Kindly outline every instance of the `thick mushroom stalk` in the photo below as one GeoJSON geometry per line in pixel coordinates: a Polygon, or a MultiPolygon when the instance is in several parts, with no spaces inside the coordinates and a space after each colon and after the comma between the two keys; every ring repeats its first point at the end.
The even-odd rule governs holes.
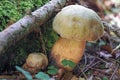
{"type": "Polygon", "coordinates": [[[79,64],[78,63],[82,57],[83,55],[86,42],[84,41],[76,41],[64,38],[59,38],[54,45],[52,49],[52,55],[54,58],[56,62],[56,63],[58,66],[63,68],[69,71],[73,70],[72,69],[72,67],[66,66],[65,66],[61,63],[63,59],[64,60],[65,59],[73,61],[75,64],[79,64]]]}
{"type": "Polygon", "coordinates": [[[97,14],[97,13],[92,10],[79,5],[69,5],[71,6],[64,7],[55,17],[55,18],[53,22],[53,29],[59,34],[61,38],[58,39],[54,45],[52,49],[51,54],[55,60],[59,67],[65,68],[66,70],[70,70],[74,69],[67,66],[62,65],[62,60],[64,60],[64,59],[73,61],[76,64],[78,64],[82,57],[84,52],[85,46],[86,41],[94,41],[100,38],[103,34],[103,25],[100,18],[97,14]]]}

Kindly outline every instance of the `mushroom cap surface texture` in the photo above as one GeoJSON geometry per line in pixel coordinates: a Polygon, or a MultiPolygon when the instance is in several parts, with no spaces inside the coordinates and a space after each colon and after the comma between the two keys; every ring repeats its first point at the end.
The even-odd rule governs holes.
{"type": "Polygon", "coordinates": [[[45,68],[48,64],[48,60],[46,56],[42,53],[31,53],[30,55],[29,53],[27,60],[26,58],[26,63],[28,67],[39,69],[41,69],[45,68]]]}
{"type": "Polygon", "coordinates": [[[92,10],[88,8],[78,5],[69,5],[71,6],[67,6],[62,9],[55,17],[54,21],[53,22],[53,28],[60,36],[64,38],[77,40],[80,41],[94,41],[96,40],[103,35],[103,25],[100,18],[95,11],[92,10]]]}

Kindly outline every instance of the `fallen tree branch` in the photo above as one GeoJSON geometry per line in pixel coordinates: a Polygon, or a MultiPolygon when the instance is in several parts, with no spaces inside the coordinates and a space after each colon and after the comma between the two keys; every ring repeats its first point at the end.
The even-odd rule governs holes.
{"type": "Polygon", "coordinates": [[[12,25],[7,28],[1,32],[0,33],[0,55],[4,53],[11,45],[13,45],[18,41],[26,36],[31,32],[38,29],[40,25],[41,25],[51,17],[55,11],[55,9],[59,9],[63,7],[66,3],[67,0],[52,0],[46,4],[42,7],[31,13],[31,15],[27,15],[12,25]]]}

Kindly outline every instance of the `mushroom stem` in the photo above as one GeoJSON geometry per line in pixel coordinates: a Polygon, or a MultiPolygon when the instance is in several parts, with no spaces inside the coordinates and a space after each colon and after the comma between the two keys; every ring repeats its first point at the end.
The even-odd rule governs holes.
{"type": "Polygon", "coordinates": [[[78,64],[82,57],[84,52],[86,41],[78,41],[64,38],[60,37],[55,43],[53,46],[51,53],[53,58],[55,59],[56,63],[58,66],[59,67],[63,68],[69,71],[73,70],[74,69],[68,66],[64,66],[61,62],[63,61],[61,60],[67,59],[65,60],[69,60],[75,63],[76,64],[78,64]]]}

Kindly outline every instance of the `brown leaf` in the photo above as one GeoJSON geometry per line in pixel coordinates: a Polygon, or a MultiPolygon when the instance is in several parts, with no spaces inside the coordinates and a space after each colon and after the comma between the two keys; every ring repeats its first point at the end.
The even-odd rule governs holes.
{"type": "Polygon", "coordinates": [[[111,53],[113,49],[112,48],[110,45],[104,45],[100,47],[102,48],[100,49],[107,51],[109,53],[111,53]]]}
{"type": "Polygon", "coordinates": [[[75,75],[72,74],[72,72],[66,72],[62,78],[61,80],[72,80],[70,79],[74,80],[71,78],[75,75]]]}

